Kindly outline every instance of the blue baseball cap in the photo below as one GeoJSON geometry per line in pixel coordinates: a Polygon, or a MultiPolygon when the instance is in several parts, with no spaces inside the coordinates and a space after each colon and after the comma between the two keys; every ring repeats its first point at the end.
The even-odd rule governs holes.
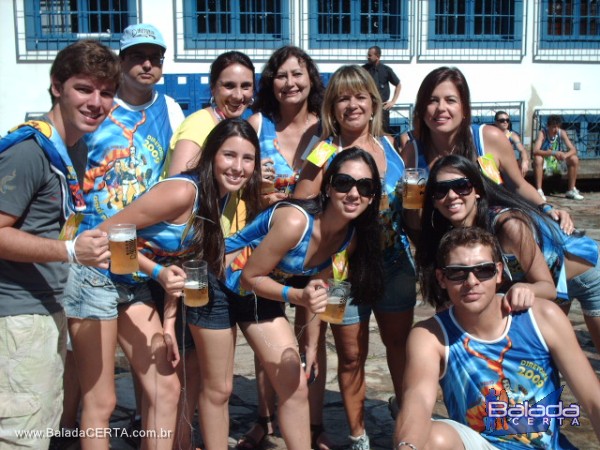
{"type": "Polygon", "coordinates": [[[148,24],[137,24],[128,26],[123,32],[120,42],[120,52],[132,46],[143,44],[150,44],[159,46],[166,50],[167,47],[163,37],[159,30],[155,26],[148,24]]]}

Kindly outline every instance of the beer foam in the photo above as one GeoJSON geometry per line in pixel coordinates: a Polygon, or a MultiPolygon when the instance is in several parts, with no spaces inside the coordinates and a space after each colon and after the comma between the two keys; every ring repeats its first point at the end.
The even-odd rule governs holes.
{"type": "Polygon", "coordinates": [[[121,231],[114,233],[110,234],[109,240],[113,241],[114,242],[126,242],[136,238],[135,233],[131,231],[121,231]]]}
{"type": "Polygon", "coordinates": [[[187,281],[184,283],[184,287],[188,289],[200,289],[205,288],[207,284],[204,282],[194,281],[196,280],[189,280],[191,281],[187,281]]]}

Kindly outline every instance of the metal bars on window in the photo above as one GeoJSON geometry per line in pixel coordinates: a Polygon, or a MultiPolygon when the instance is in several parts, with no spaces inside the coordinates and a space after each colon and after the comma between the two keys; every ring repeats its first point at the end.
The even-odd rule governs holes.
{"type": "Polygon", "coordinates": [[[74,41],[83,38],[99,38],[105,43],[117,48],[120,34],[128,24],[136,22],[136,8],[134,0],[25,0],[25,19],[26,47],[28,51],[37,50],[59,50],[74,41]]]}
{"type": "Polygon", "coordinates": [[[323,49],[332,48],[367,48],[371,45],[378,45],[383,48],[408,48],[409,22],[408,0],[310,0],[309,25],[309,35],[311,48],[323,49]]]}
{"type": "Polygon", "coordinates": [[[230,48],[230,49],[265,46],[270,47],[284,45],[290,42],[289,31],[289,1],[285,0],[196,0],[192,2],[184,2],[184,33],[186,48],[230,48]]]}

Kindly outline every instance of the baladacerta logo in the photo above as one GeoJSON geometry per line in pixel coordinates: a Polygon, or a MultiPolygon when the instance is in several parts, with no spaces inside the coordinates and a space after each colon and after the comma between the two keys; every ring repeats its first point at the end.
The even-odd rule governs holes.
{"type": "Polygon", "coordinates": [[[561,426],[566,423],[572,426],[580,426],[580,406],[576,403],[566,404],[560,399],[564,386],[562,386],[537,402],[532,402],[528,400],[518,401],[528,393],[519,386],[514,393],[511,388],[508,379],[503,379],[503,388],[499,394],[492,388],[486,398],[486,416],[484,420],[486,428],[484,433],[493,436],[533,433],[537,432],[542,433],[548,430],[553,420],[561,426]]]}

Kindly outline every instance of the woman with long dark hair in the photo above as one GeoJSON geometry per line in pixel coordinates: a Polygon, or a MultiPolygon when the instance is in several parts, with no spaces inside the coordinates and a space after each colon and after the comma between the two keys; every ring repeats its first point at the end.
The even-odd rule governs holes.
{"type": "MultiPolygon", "coordinates": [[[[482,172],[497,183],[506,182],[512,190],[538,207],[554,219],[558,219],[563,230],[570,234],[574,228],[570,217],[566,211],[555,209],[541,198],[535,188],[525,180],[518,165],[509,141],[497,127],[482,125],[472,125],[470,90],[466,79],[461,71],[454,67],[440,67],[430,72],[422,82],[417,94],[413,116],[413,138],[404,145],[402,155],[407,167],[417,167],[430,168],[437,159],[450,154],[463,156],[478,163],[482,172]]],[[[410,220],[412,227],[417,228],[415,217],[410,220]]]]}
{"type": "Polygon", "coordinates": [[[242,330],[259,359],[278,395],[279,426],[288,448],[310,448],[311,443],[306,380],[292,331],[285,319],[282,304],[289,303],[307,307],[313,314],[324,311],[326,300],[324,280],[331,277],[332,256],[344,258],[349,280],[352,284],[352,293],[357,302],[368,302],[382,292],[382,268],[371,260],[380,256],[380,237],[377,213],[381,192],[381,185],[376,164],[369,154],[358,148],[351,148],[334,158],[323,179],[318,198],[307,200],[282,201],[264,211],[240,232],[227,239],[227,252],[243,250],[228,267],[226,278],[227,287],[241,294],[252,294],[241,298],[237,304],[246,305],[242,318],[238,319],[242,330]],[[296,288],[285,284],[291,276],[315,276],[304,288],[296,288]],[[278,308],[281,317],[265,320],[262,313],[271,309],[273,304],[278,308]]]}
{"type": "MultiPolygon", "coordinates": [[[[319,130],[319,115],[324,89],[317,66],[310,56],[303,50],[294,46],[284,46],[274,51],[264,67],[260,79],[259,89],[252,110],[256,113],[248,119],[257,132],[261,147],[263,186],[262,194],[263,205],[267,206],[292,195],[298,178],[302,163],[301,157],[318,136],[319,130]]],[[[258,417],[256,422],[238,442],[236,448],[240,450],[257,448],[266,436],[274,432],[275,410],[276,395],[255,356],[256,377],[258,398],[258,417]]],[[[322,395],[314,395],[315,390],[324,389],[325,377],[321,375],[310,387],[311,409],[311,430],[322,431],[322,395]]],[[[306,311],[301,307],[297,307],[295,315],[295,325],[297,329],[302,328],[306,320],[306,311]]],[[[324,373],[326,367],[325,342],[323,338],[319,350],[319,364],[324,373]]],[[[292,280],[297,287],[309,280],[300,278],[292,280]]],[[[305,345],[303,336],[300,341],[301,349],[305,345]]],[[[320,441],[325,442],[325,437],[315,436],[320,441]]]]}
{"type": "Polygon", "coordinates": [[[595,345],[600,349],[600,271],[598,267],[598,245],[590,238],[564,234],[553,220],[538,211],[534,205],[491,182],[481,174],[476,164],[461,156],[451,155],[437,160],[431,170],[425,193],[426,197],[421,224],[422,232],[416,255],[418,271],[424,298],[431,300],[439,295],[433,271],[437,247],[444,233],[452,228],[478,226],[494,233],[500,243],[510,280],[504,288],[507,300],[512,308],[520,308],[531,303],[528,294],[520,287],[525,287],[537,297],[556,301],[567,313],[572,299],[577,298],[581,302],[585,320],[595,345]]]}
{"type": "Polygon", "coordinates": [[[342,324],[331,326],[337,347],[339,383],[350,428],[353,449],[369,449],[369,441],[364,422],[364,405],[366,390],[364,366],[368,352],[368,330],[371,313],[375,315],[386,351],[388,365],[396,394],[400,395],[405,359],[405,342],[412,325],[416,298],[416,280],[410,247],[401,222],[401,199],[396,188],[404,172],[404,163],[394,148],[391,136],[385,134],[382,128],[382,101],[372,77],[360,65],[341,66],[332,76],[326,89],[321,116],[323,129],[321,141],[308,157],[304,165],[294,194],[294,198],[309,198],[316,195],[333,155],[342,154],[350,148],[359,147],[371,155],[378,167],[382,185],[382,199],[378,206],[379,211],[377,221],[382,225],[381,259],[372,258],[372,264],[384,266],[384,291],[380,297],[374,293],[368,301],[354,301],[349,304],[342,324]]]}
{"type": "MultiPolygon", "coordinates": [[[[184,173],[163,180],[122,211],[103,223],[101,228],[106,229],[113,223],[133,223],[138,230],[140,270],[161,284],[168,294],[165,302],[164,341],[154,337],[152,343],[160,348],[166,347],[163,364],[177,365],[180,361],[177,340],[183,336],[175,331],[175,320],[178,298],[183,288],[184,272],[179,266],[182,260],[193,258],[204,258],[208,264],[210,303],[205,308],[187,308],[187,319],[196,347],[200,368],[191,375],[200,380],[199,404],[202,430],[207,448],[221,449],[226,447],[228,428],[226,409],[228,397],[227,389],[212,388],[209,368],[218,367],[221,355],[217,348],[209,345],[210,339],[223,339],[233,342],[235,338],[235,324],[219,319],[231,315],[231,306],[221,288],[218,278],[224,275],[226,231],[222,227],[223,211],[229,197],[239,195],[246,204],[249,218],[254,217],[259,210],[260,187],[259,144],[255,131],[244,119],[226,119],[215,126],[208,136],[202,153],[194,166],[184,173]],[[225,411],[213,408],[212,397],[225,392],[225,411]],[[207,323],[217,330],[200,328],[207,323]]],[[[178,426],[193,419],[184,415],[179,418],[178,426]]],[[[220,381],[227,384],[224,376],[220,381]]]]}

